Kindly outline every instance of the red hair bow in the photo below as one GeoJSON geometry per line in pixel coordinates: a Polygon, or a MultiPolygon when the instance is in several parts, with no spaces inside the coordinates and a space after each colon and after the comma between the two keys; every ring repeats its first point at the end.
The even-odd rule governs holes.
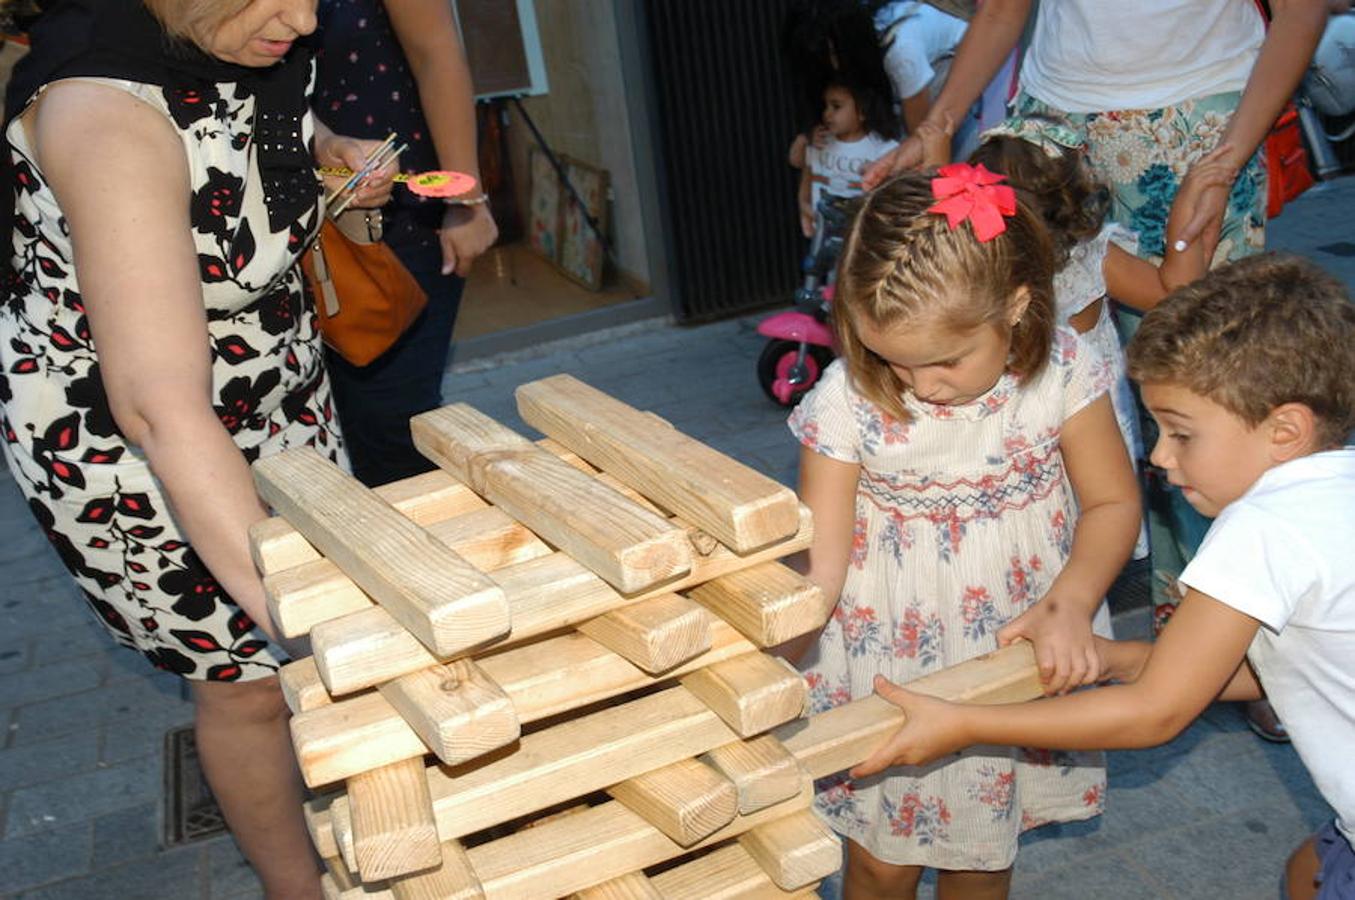
{"type": "Polygon", "coordinates": [[[952,231],[966,220],[970,222],[975,235],[980,242],[987,242],[1006,230],[1005,218],[1016,213],[1016,196],[1012,187],[999,183],[1005,180],[1005,176],[991,172],[982,164],[953,163],[940,168],[931,182],[932,191],[938,202],[928,208],[928,212],[944,214],[952,231]]]}

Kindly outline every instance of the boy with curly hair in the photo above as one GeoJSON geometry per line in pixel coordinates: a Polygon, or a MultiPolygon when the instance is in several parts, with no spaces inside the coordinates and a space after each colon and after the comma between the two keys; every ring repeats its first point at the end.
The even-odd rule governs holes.
{"type": "Polygon", "coordinates": [[[1141,385],[1144,403],[1162,429],[1153,457],[1199,512],[1216,518],[1199,552],[1181,575],[1187,596],[1155,644],[1105,641],[1099,645],[1109,674],[1122,684],[1028,703],[982,707],[949,704],[911,693],[879,678],[875,688],[907,714],[907,723],[852,774],[858,777],[897,764],[918,765],[971,744],[1008,744],[1070,750],[1149,747],[1172,739],[1212,701],[1269,698],[1289,728],[1296,749],[1337,818],[1294,850],[1286,872],[1290,898],[1355,899],[1355,770],[1348,755],[1355,744],[1355,587],[1355,447],[1345,446],[1355,423],[1355,309],[1341,283],[1299,258],[1269,254],[1238,261],[1177,292],[1147,315],[1129,350],[1129,372],[1141,385]]]}

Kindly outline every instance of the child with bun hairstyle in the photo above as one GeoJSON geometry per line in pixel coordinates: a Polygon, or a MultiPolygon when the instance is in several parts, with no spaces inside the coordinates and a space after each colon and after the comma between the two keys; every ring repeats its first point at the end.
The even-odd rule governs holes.
{"type": "MultiPolygon", "coordinates": [[[[1054,295],[1058,324],[1069,327],[1099,353],[1118,424],[1131,458],[1137,463],[1144,455],[1137,409],[1125,369],[1124,355],[1110,304],[1111,299],[1144,313],[1174,290],[1203,276],[1209,268],[1202,241],[1182,247],[1169,246],[1160,267],[1137,256],[1138,235],[1107,218],[1110,202],[1109,189],[1097,180],[1085,158],[1085,141],[1082,134],[1054,119],[1033,116],[1008,119],[984,133],[983,141],[968,161],[1007,176],[1013,185],[1030,194],[1050,233],[1055,255],[1054,295]]],[[[1229,185],[1235,174],[1220,161],[1226,146],[1200,162],[1182,181],[1180,193],[1188,199],[1177,210],[1193,208],[1193,197],[1212,185],[1229,185]]],[[[1148,555],[1146,529],[1142,529],[1133,555],[1139,559],[1148,555]]],[[[1166,225],[1170,235],[1184,228],[1183,211],[1166,225]]]]}
{"type": "MultiPolygon", "coordinates": [[[[815,535],[808,553],[807,574],[838,602],[832,617],[802,661],[818,711],[869,694],[878,675],[903,683],[1022,638],[1033,640],[1047,691],[1057,694],[1096,680],[1101,673],[1092,633],[1110,634],[1104,593],[1132,550],[1140,519],[1137,486],[1094,355],[1070,330],[1055,328],[1053,248],[1038,210],[987,169],[958,163],[934,172],[904,174],[867,196],[844,244],[834,311],[841,355],[790,418],[801,444],[801,496],[814,512],[815,535]]],[[[896,767],[864,779],[839,777],[820,784],[817,811],[847,840],[846,897],[912,897],[925,868],[938,868],[941,896],[1005,897],[1021,831],[1040,824],[1089,818],[1101,812],[1105,776],[1099,755],[983,747],[927,767],[896,767]]]]}

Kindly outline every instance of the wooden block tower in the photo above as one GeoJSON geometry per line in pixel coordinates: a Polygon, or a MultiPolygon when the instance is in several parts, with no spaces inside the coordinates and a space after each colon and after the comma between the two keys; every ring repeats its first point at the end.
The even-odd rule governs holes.
{"type": "MultiPolygon", "coordinates": [[[[294,745],[306,783],[318,792],[306,811],[313,839],[328,868],[325,891],[340,898],[803,898],[841,863],[839,841],[811,814],[812,781],[857,763],[902,720],[896,708],[871,697],[807,718],[804,679],[764,649],[819,628],[832,610],[819,589],[777,560],[809,545],[812,523],[793,492],[643,413],[564,375],[519,387],[520,415],[549,438],[536,444],[461,403],[414,418],[415,444],[442,470],[369,490],[308,449],[295,450],[255,463],[256,482],[278,516],[255,527],[251,540],[274,619],[286,637],[309,635],[314,655],[283,667],[294,745]]],[[[1016,646],[938,673],[911,686],[945,698],[1000,702],[1039,695],[1031,651],[1016,646]]]]}

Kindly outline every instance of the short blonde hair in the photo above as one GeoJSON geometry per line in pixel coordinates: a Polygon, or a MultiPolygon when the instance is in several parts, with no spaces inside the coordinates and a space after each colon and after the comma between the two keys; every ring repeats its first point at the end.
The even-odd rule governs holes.
{"type": "Polygon", "coordinates": [[[144,4],[159,21],[168,33],[175,37],[188,40],[204,49],[208,38],[214,29],[227,19],[249,6],[252,0],[143,0],[144,4]]]}
{"type": "Polygon", "coordinates": [[[1269,253],[1238,260],[1173,293],[1146,315],[1128,350],[1129,375],[1140,382],[1176,385],[1217,403],[1255,428],[1277,407],[1294,401],[1308,406],[1317,418],[1321,447],[1341,446],[1355,426],[1355,308],[1343,284],[1307,260],[1287,254],[1269,253]]]}
{"type": "Polygon", "coordinates": [[[1012,338],[1010,369],[1024,380],[1038,374],[1049,358],[1055,320],[1052,244],[1045,226],[1027,198],[1018,193],[1017,213],[1005,219],[1006,231],[987,242],[979,242],[968,223],[950,229],[945,216],[927,211],[935,202],[930,185],[935,172],[907,172],[868,194],[849,232],[840,261],[833,316],[839,355],[844,359],[855,389],[902,422],[910,418],[901,400],[906,388],[892,369],[860,342],[857,322],[862,319],[877,327],[892,327],[911,321],[935,323],[961,333],[989,323],[1012,338]],[[1029,292],[1029,304],[1016,325],[1009,325],[1010,301],[1022,287],[1029,292]]]}

